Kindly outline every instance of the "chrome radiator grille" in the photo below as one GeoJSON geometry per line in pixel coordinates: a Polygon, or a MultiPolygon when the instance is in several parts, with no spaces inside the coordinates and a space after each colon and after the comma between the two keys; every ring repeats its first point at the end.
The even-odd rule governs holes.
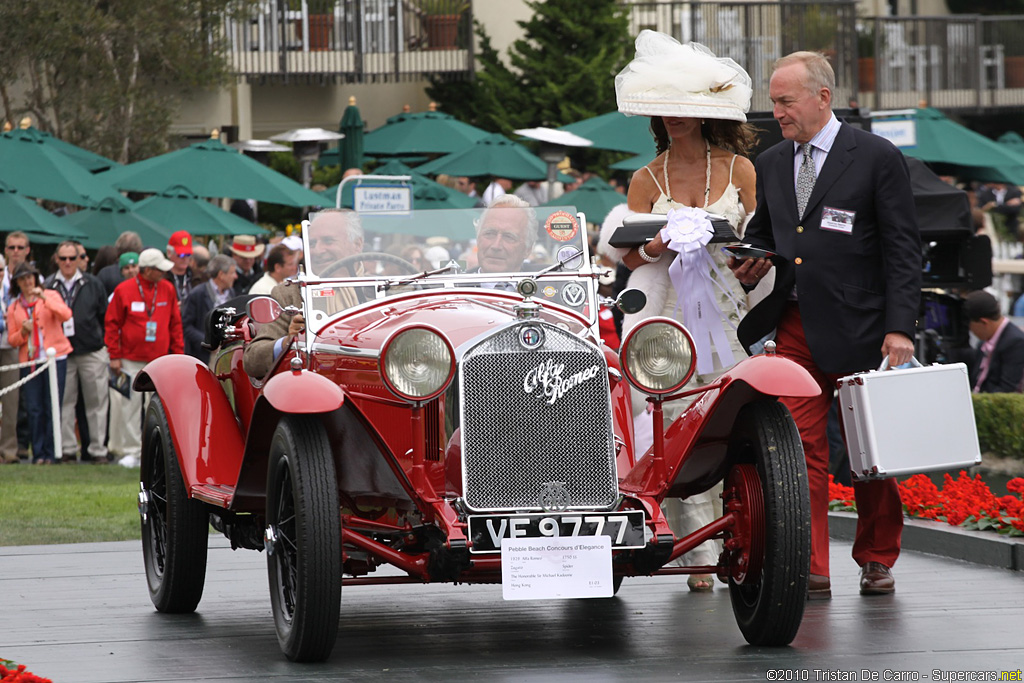
{"type": "Polygon", "coordinates": [[[613,505],[618,494],[613,443],[607,366],[599,349],[554,326],[532,322],[524,323],[542,329],[544,339],[540,346],[529,351],[518,341],[524,324],[511,325],[466,351],[461,366],[462,425],[464,493],[466,504],[473,510],[517,510],[600,507],[613,505]]]}

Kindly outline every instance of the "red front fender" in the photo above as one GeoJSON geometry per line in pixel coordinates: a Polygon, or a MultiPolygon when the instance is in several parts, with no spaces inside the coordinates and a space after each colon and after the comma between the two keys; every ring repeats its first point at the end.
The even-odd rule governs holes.
{"type": "Polygon", "coordinates": [[[283,413],[314,414],[331,412],[341,407],[344,402],[344,393],[336,383],[311,371],[300,370],[283,372],[272,377],[263,388],[263,395],[275,409],[283,413]]]}
{"type": "Polygon", "coordinates": [[[727,451],[733,424],[740,409],[752,401],[784,397],[810,397],[820,394],[821,389],[805,369],[789,359],[772,355],[759,355],[741,361],[708,387],[665,432],[663,454],[666,476],[663,482],[658,476],[651,450],[641,458],[622,482],[621,490],[638,495],[648,495],[660,499],[665,495],[684,497],[706,490],[724,478],[728,466],[727,451]]]}
{"type": "Polygon", "coordinates": [[[201,484],[233,485],[237,478],[243,453],[244,443],[234,412],[220,383],[205,364],[188,355],[175,354],[161,357],[149,363],[136,377],[133,385],[136,390],[157,392],[164,406],[172,438],[186,486],[189,490],[201,484]]]}

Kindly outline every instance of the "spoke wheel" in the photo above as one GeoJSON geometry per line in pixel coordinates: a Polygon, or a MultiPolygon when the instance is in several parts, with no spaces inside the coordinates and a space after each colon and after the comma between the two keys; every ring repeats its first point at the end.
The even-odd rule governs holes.
{"type": "Polygon", "coordinates": [[[291,661],[322,661],[329,656],[337,637],[342,582],[340,509],[334,463],[326,430],[317,419],[288,415],[281,422],[272,438],[268,470],[266,547],[272,607],[280,648],[291,661]]]}
{"type": "Polygon", "coordinates": [[[753,473],[749,464],[738,464],[729,475],[730,488],[726,505],[748,521],[738,526],[741,532],[728,540],[734,542],[728,558],[730,596],[737,623],[746,640],[753,645],[787,646],[794,638],[801,623],[806,599],[810,557],[810,511],[805,459],[798,430],[786,407],[775,401],[761,401],[744,406],[734,425],[729,447],[732,462],[754,464],[762,491],[752,491],[753,473]],[[742,508],[763,505],[763,511],[742,508]]]}
{"type": "Polygon", "coordinates": [[[209,516],[202,503],[189,499],[171,438],[167,418],[159,397],[153,396],[146,413],[141,463],[140,512],[142,516],[141,528],[144,562],[151,600],[158,611],[170,613],[187,613],[195,610],[202,596],[205,580],[209,534],[208,520],[209,516]]]}

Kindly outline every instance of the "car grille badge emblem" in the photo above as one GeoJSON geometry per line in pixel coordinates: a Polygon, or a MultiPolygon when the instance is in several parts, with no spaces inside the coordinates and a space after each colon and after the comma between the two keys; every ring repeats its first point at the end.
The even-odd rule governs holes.
{"type": "Polygon", "coordinates": [[[540,506],[544,511],[551,512],[563,511],[567,509],[569,505],[569,496],[565,482],[547,482],[541,485],[538,501],[540,506]]]}

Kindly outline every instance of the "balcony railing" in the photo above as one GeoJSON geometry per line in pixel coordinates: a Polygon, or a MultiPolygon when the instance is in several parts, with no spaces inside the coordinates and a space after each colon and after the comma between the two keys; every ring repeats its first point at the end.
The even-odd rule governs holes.
{"type": "MultiPolygon", "coordinates": [[[[472,17],[471,1],[449,0],[450,13],[427,14],[420,0],[260,0],[236,7],[224,20],[227,55],[232,72],[252,80],[328,79],[353,82],[393,81],[433,74],[468,77],[473,68],[472,17]]],[[[445,0],[432,0],[431,8],[444,7],[445,0]]]]}
{"type": "Polygon", "coordinates": [[[752,111],[769,111],[768,82],[775,59],[796,50],[818,50],[829,55],[836,72],[837,86],[832,102],[842,108],[852,100],[877,110],[916,107],[922,102],[945,109],[1024,108],[1024,17],[990,17],[970,16],[858,18],[853,0],[752,2],[662,2],[625,0],[633,34],[647,28],[665,32],[683,41],[693,40],[705,44],[719,56],[731,57],[750,72],[754,87],[752,111]]]}
{"type": "Polygon", "coordinates": [[[940,17],[873,18],[861,21],[859,28],[860,67],[859,80],[861,93],[873,93],[873,108],[892,109],[915,106],[922,100],[938,108],[1024,107],[1024,16],[985,17],[970,15],[951,15],[940,17]]]}

